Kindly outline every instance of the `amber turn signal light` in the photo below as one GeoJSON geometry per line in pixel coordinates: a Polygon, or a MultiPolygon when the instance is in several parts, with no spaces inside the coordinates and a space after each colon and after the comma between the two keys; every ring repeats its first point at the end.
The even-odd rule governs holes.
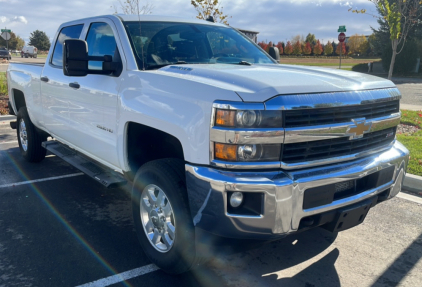
{"type": "Polygon", "coordinates": [[[216,125],[219,126],[234,127],[235,125],[235,121],[236,111],[224,110],[217,110],[216,117],[216,125]]]}
{"type": "Polygon", "coordinates": [[[214,151],[215,151],[214,155],[216,159],[218,159],[228,161],[236,161],[237,159],[237,145],[231,145],[227,144],[215,143],[215,147],[214,151]]]}

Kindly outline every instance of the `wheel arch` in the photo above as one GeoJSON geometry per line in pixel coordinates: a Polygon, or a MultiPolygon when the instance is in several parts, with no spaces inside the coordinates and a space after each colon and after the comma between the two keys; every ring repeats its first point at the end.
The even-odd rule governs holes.
{"type": "Polygon", "coordinates": [[[128,122],[126,125],[126,133],[124,146],[125,150],[126,161],[129,168],[128,175],[131,180],[133,179],[138,169],[144,164],[154,160],[166,158],[176,158],[185,161],[185,158],[182,145],[179,139],[172,135],[163,131],[141,124],[134,122],[128,122]]]}
{"type": "Polygon", "coordinates": [[[11,89],[13,101],[15,109],[15,114],[17,114],[20,108],[26,106],[26,102],[24,93],[20,90],[13,88],[11,89]]]}

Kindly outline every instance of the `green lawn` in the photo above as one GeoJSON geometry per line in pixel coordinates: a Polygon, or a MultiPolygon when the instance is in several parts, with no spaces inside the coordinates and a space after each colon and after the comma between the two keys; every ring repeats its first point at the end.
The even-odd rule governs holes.
{"type": "Polygon", "coordinates": [[[0,95],[5,94],[7,94],[7,88],[6,77],[5,72],[0,72],[0,95]]]}
{"type": "Polygon", "coordinates": [[[401,123],[416,126],[418,126],[421,130],[411,135],[401,134],[397,134],[397,138],[410,152],[410,159],[408,168],[408,172],[411,174],[422,176],[422,116],[422,111],[414,111],[402,110],[402,116],[401,123]]]}

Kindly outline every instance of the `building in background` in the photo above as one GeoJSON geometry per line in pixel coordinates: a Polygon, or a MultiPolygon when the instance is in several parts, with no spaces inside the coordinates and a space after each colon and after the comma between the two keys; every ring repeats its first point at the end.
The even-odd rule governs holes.
{"type": "Polygon", "coordinates": [[[252,39],[255,43],[259,42],[257,40],[257,36],[259,33],[260,32],[253,31],[242,29],[236,29],[243,33],[249,38],[252,39]]]}

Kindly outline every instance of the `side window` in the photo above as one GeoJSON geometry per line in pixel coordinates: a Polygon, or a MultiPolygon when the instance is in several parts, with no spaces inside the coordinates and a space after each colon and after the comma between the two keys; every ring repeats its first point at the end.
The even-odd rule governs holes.
{"type": "MultiPolygon", "coordinates": [[[[113,32],[111,28],[107,23],[98,22],[96,23],[92,23],[89,29],[87,36],[86,41],[88,45],[88,56],[103,56],[108,55],[112,56],[112,61],[121,63],[120,55],[118,51],[115,38],[113,32]]],[[[102,61],[89,61],[88,65],[89,69],[94,70],[102,70],[102,61]]]]}
{"type": "Polygon", "coordinates": [[[54,66],[62,67],[63,65],[63,42],[67,39],[78,39],[80,36],[81,32],[83,28],[83,24],[79,25],[78,25],[66,27],[62,28],[57,39],[53,53],[52,59],[51,62],[54,66]]]}

